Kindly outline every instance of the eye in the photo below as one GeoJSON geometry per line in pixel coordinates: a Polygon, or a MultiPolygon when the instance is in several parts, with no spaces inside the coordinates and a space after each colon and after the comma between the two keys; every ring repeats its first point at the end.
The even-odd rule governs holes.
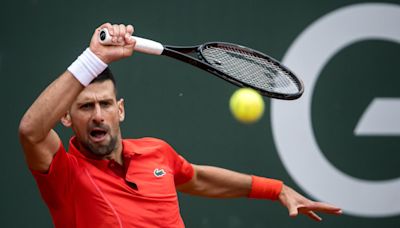
{"type": "Polygon", "coordinates": [[[84,103],[86,104],[82,104],[79,108],[83,110],[88,110],[92,108],[93,106],[93,104],[91,103],[84,103]]]}
{"type": "Polygon", "coordinates": [[[106,108],[110,106],[111,106],[112,103],[109,101],[101,101],[100,104],[101,107],[106,108]]]}

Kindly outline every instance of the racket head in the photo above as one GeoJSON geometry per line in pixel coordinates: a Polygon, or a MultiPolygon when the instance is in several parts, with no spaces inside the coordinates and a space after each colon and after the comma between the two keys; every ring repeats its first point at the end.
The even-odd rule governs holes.
{"type": "Polygon", "coordinates": [[[265,54],[250,48],[235,44],[222,42],[210,42],[199,46],[198,51],[199,57],[216,70],[210,72],[238,86],[245,87],[249,87],[259,91],[261,95],[273,98],[288,100],[293,100],[299,98],[304,93],[304,86],[302,81],[292,72],[278,61],[265,54]]]}

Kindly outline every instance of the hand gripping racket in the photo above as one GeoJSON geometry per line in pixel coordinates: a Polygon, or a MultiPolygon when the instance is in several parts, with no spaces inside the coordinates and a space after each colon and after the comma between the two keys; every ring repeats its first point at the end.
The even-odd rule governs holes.
{"type": "MultiPolygon", "coordinates": [[[[202,69],[240,87],[250,87],[260,92],[264,96],[287,100],[291,100],[299,98],[302,94],[304,90],[302,81],[294,75],[291,71],[276,60],[258,51],[242,46],[236,44],[221,42],[210,42],[195,46],[174,46],[164,45],[158,42],[151,40],[133,36],[136,42],[135,50],[143,53],[157,55],[164,55],[185,62],[202,69]]],[[[111,36],[107,29],[102,29],[99,38],[101,43],[105,45],[111,44],[111,36]]]]}

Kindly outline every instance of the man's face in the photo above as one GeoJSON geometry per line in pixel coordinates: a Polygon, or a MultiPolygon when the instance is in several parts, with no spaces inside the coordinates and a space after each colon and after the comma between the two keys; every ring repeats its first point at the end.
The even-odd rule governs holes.
{"type": "Polygon", "coordinates": [[[105,80],[107,81],[93,83],[86,87],[79,95],[71,107],[70,112],[70,118],[71,126],[81,146],[96,156],[104,156],[108,155],[116,149],[121,141],[121,137],[119,124],[124,118],[124,105],[122,99],[117,102],[114,86],[111,80],[105,80]]]}

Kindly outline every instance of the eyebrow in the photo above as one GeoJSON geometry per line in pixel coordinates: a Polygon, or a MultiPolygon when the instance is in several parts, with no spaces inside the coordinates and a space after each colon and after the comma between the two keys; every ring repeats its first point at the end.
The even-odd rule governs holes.
{"type": "Polygon", "coordinates": [[[82,101],[77,102],[76,105],[79,106],[85,104],[92,103],[96,103],[96,101],[99,102],[112,102],[115,100],[112,98],[103,98],[105,99],[100,99],[95,101],[91,99],[89,100],[90,99],[85,99],[82,101]]]}

